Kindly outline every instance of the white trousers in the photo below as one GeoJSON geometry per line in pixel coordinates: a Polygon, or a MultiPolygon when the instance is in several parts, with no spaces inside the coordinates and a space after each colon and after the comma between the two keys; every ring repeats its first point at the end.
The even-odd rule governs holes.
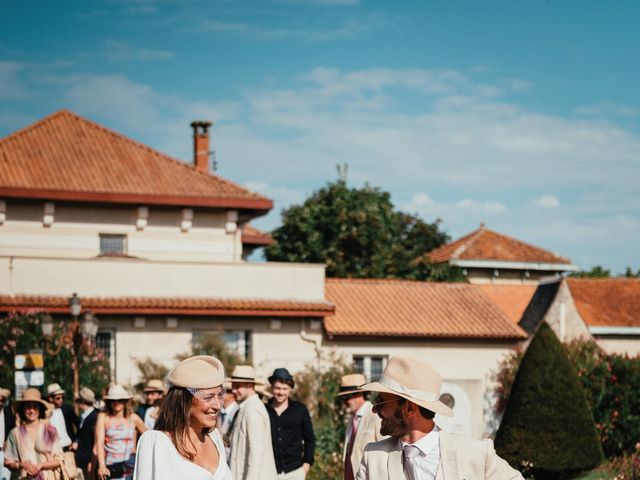
{"type": "Polygon", "coordinates": [[[282,473],[278,474],[278,479],[281,480],[304,480],[305,478],[305,474],[304,469],[305,468],[301,467],[300,468],[287,473],[282,473]]]}

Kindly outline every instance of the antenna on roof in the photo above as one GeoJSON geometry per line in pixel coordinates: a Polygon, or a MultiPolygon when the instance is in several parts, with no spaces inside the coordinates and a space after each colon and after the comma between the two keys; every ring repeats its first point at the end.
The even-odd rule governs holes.
{"type": "Polygon", "coordinates": [[[217,171],[218,163],[216,159],[216,151],[214,150],[212,150],[209,152],[211,156],[212,171],[217,171]]]}
{"type": "Polygon", "coordinates": [[[338,176],[338,180],[345,183],[347,182],[348,168],[348,163],[344,162],[346,163],[336,165],[338,176]]]}

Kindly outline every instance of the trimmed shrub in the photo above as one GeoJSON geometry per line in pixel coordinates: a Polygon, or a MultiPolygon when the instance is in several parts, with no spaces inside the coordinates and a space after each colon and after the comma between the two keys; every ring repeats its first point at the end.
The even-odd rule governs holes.
{"type": "Polygon", "coordinates": [[[543,323],[534,337],[518,370],[501,425],[497,433],[495,444],[497,452],[511,464],[517,466],[526,465],[536,479],[552,479],[569,478],[597,466],[602,462],[603,454],[591,411],[587,403],[582,385],[561,344],[555,334],[547,324],[543,323]]]}

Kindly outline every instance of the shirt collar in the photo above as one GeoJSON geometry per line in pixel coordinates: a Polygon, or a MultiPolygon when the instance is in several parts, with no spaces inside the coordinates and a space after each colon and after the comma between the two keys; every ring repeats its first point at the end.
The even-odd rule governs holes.
{"type": "Polygon", "coordinates": [[[366,411],[369,406],[369,408],[371,407],[371,403],[368,401],[366,401],[356,412],[355,416],[358,417],[362,417],[366,411]]]}
{"type": "Polygon", "coordinates": [[[439,432],[440,430],[438,426],[434,424],[434,427],[429,433],[419,440],[411,444],[405,442],[401,442],[403,447],[407,445],[412,445],[418,448],[422,455],[426,455],[435,447],[439,444],[439,432]]]}
{"type": "Polygon", "coordinates": [[[87,409],[81,414],[81,419],[83,420],[87,418],[91,413],[94,409],[94,407],[91,407],[87,409]]]}

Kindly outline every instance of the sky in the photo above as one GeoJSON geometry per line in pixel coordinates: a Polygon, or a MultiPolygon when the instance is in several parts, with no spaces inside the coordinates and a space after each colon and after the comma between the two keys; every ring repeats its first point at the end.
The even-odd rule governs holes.
{"type": "Polygon", "coordinates": [[[443,229],[454,239],[477,229],[479,224],[565,256],[585,270],[599,264],[619,274],[628,266],[640,270],[640,2],[633,0],[610,2],[584,0],[384,1],[352,0],[158,0],[30,1],[6,0],[0,3],[0,138],[64,107],[161,151],[189,162],[192,158],[191,120],[213,120],[212,140],[218,174],[274,199],[276,208],[253,224],[267,231],[279,226],[281,211],[337,178],[337,165],[348,164],[348,184],[356,188],[368,184],[390,192],[395,207],[431,222],[439,218],[443,229]]]}

